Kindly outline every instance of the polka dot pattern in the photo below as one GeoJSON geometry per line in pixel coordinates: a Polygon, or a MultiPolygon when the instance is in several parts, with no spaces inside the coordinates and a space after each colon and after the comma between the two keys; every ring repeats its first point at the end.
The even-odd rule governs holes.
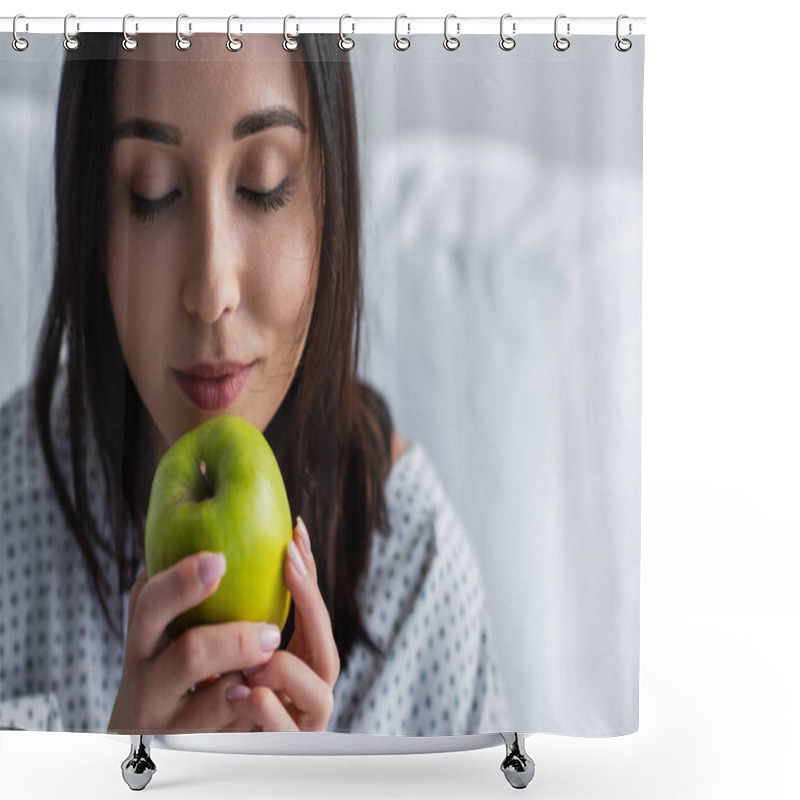
{"type": "Polygon", "coordinates": [[[328,731],[404,735],[452,735],[502,731],[509,717],[500,673],[497,667],[485,602],[485,595],[477,560],[423,445],[415,443],[395,462],[386,485],[391,534],[374,536],[369,569],[357,592],[369,633],[386,654],[385,661],[359,643],[334,688],[334,710],[328,731]]]}
{"type": "MultiPolygon", "coordinates": [[[[478,562],[423,446],[414,442],[392,467],[386,486],[391,533],[374,535],[368,571],[357,590],[369,634],[388,654],[384,661],[359,643],[334,688],[334,710],[328,726],[329,731],[414,735],[438,735],[495,732],[510,729],[505,695],[495,657],[478,562]]],[[[91,587],[90,578],[52,490],[36,432],[32,388],[19,389],[0,410],[0,724],[28,729],[106,732],[122,673],[124,645],[113,636],[91,587]]],[[[59,465],[71,491],[68,415],[62,371],[54,402],[53,431],[59,465]]],[[[96,452],[89,447],[90,485],[101,486],[96,452]]],[[[108,519],[97,491],[90,500],[96,521],[108,519]]],[[[106,559],[103,570],[116,597],[116,566],[106,559]]],[[[123,597],[124,620],[128,597],[123,597]]]]}
{"type": "MultiPolygon", "coordinates": [[[[106,623],[100,604],[96,599],[79,549],[68,529],[50,482],[35,425],[32,386],[17,390],[0,410],[0,724],[29,729],[80,731],[106,731],[121,676],[124,650],[106,623]]],[[[70,464],[68,415],[62,370],[56,389],[52,419],[57,460],[71,492],[72,473],[70,464]]],[[[116,595],[116,567],[102,555],[103,572],[116,595]]],[[[95,451],[89,450],[90,483],[99,486],[99,469],[95,451]]],[[[95,519],[104,519],[97,492],[89,499],[95,519]]]]}

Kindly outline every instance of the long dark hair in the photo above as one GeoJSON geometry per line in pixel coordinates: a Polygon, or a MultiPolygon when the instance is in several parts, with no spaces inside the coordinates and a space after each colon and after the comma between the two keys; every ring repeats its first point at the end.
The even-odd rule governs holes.
{"type": "MultiPolygon", "coordinates": [[[[47,466],[61,508],[84,557],[97,596],[111,629],[122,641],[124,622],[121,601],[116,621],[110,601],[120,599],[135,579],[135,568],[144,557],[144,518],[149,490],[136,475],[137,452],[142,450],[144,407],[125,364],[106,287],[107,175],[109,163],[114,76],[120,37],[100,33],[83,37],[79,50],[65,54],[55,130],[56,270],[37,350],[35,388],[36,419],[47,466]],[[74,502],[57,465],[50,417],[62,346],[67,352],[67,382],[74,502]],[[101,458],[111,535],[103,535],[89,509],[89,492],[97,489],[87,483],[87,437],[93,435],[101,458]],[[102,550],[117,564],[119,599],[103,574],[97,550],[102,550]]],[[[368,564],[373,530],[389,533],[384,484],[391,466],[391,414],[383,398],[357,376],[362,295],[359,255],[360,214],[356,121],[349,58],[336,46],[338,37],[307,34],[300,39],[312,107],[312,136],[323,157],[324,196],[318,287],[306,345],[289,391],[264,433],[279,462],[293,513],[306,520],[343,670],[349,654],[359,640],[384,655],[367,633],[357,601],[357,586],[368,564]]],[[[293,606],[282,637],[285,648],[295,627],[293,606]]]]}

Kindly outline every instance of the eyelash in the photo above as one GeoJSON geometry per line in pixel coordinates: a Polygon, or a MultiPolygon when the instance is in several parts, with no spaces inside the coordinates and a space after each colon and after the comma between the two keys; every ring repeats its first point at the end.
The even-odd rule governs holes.
{"type": "MultiPolygon", "coordinates": [[[[275,211],[285,206],[291,194],[288,184],[288,177],[279,186],[268,192],[256,192],[243,187],[238,190],[247,201],[263,212],[275,211]]],[[[180,196],[180,191],[176,189],[159,200],[151,200],[140,196],[131,190],[130,194],[131,202],[131,212],[144,222],[150,222],[165,212],[180,196]]]]}

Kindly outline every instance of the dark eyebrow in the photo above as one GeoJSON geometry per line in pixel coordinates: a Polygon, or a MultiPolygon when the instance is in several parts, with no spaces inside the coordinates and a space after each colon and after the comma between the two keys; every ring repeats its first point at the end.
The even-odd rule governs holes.
{"type": "Polygon", "coordinates": [[[111,138],[112,142],[122,138],[129,137],[139,138],[164,144],[178,146],[181,142],[181,136],[179,130],[173,126],[141,118],[131,118],[117,125],[112,131],[111,138]]]}
{"type": "Polygon", "coordinates": [[[283,106],[278,106],[246,116],[237,123],[233,131],[233,139],[238,140],[246,136],[254,134],[273,126],[287,126],[292,127],[305,134],[306,128],[301,119],[291,110],[283,106]]]}
{"type": "MultiPolygon", "coordinates": [[[[306,128],[301,119],[291,110],[281,105],[242,118],[235,126],[232,134],[235,141],[274,126],[286,126],[294,128],[305,134],[306,128]]],[[[178,127],[142,118],[131,118],[117,125],[112,131],[112,142],[124,137],[133,137],[168,145],[178,146],[181,142],[181,135],[178,127]]]]}

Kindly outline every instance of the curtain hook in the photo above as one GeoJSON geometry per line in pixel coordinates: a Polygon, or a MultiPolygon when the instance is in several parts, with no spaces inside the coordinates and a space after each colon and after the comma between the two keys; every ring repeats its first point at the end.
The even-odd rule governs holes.
{"type": "Polygon", "coordinates": [[[449,14],[445,17],[444,26],[444,39],[443,46],[449,51],[455,51],[460,45],[460,41],[457,37],[460,32],[460,22],[457,22],[457,34],[454,38],[448,34],[448,23],[451,18],[456,18],[456,14],[449,14]]]}
{"type": "MultiPolygon", "coordinates": [[[[233,37],[231,33],[231,23],[233,19],[240,19],[235,14],[228,17],[227,32],[228,39],[226,46],[230,52],[237,52],[243,47],[243,40],[233,37]]],[[[242,26],[240,26],[240,31],[241,33],[242,26]]]]}
{"type": "Polygon", "coordinates": [[[18,14],[13,18],[12,33],[13,33],[12,46],[17,52],[21,52],[27,49],[29,43],[26,39],[19,37],[17,33],[17,20],[26,18],[24,15],[18,14]]]}
{"type": "MultiPolygon", "coordinates": [[[[297,49],[298,45],[297,39],[289,35],[287,29],[288,21],[291,19],[295,19],[297,18],[291,15],[287,15],[284,19],[284,37],[283,48],[287,51],[293,51],[297,49]]],[[[299,26],[297,30],[299,33],[299,26]]]]}
{"type": "MultiPolygon", "coordinates": [[[[395,38],[394,47],[399,51],[406,51],[410,46],[410,39],[399,36],[399,19],[407,19],[406,15],[402,14],[395,17],[395,38]]],[[[407,23],[408,35],[410,35],[410,23],[407,23]]]]}
{"type": "MultiPolygon", "coordinates": [[[[184,18],[188,18],[188,14],[179,14],[176,20],[176,45],[177,49],[184,51],[188,49],[191,45],[191,41],[182,35],[180,29],[180,21],[184,18]]],[[[191,22],[189,28],[191,32],[191,22]]]]}
{"type": "MultiPolygon", "coordinates": [[[[339,33],[340,37],[339,46],[342,50],[347,51],[353,49],[355,43],[353,39],[344,35],[343,30],[343,21],[346,19],[352,19],[351,15],[345,14],[340,17],[339,26],[339,33]]],[[[355,24],[352,22],[352,32],[355,32],[355,24]]]]}
{"type": "MultiPolygon", "coordinates": [[[[128,35],[127,30],[127,20],[129,19],[136,18],[131,14],[124,15],[122,26],[122,31],[123,37],[121,43],[121,47],[127,51],[135,50],[138,45],[136,38],[128,35]]],[[[136,24],[136,28],[138,31],[138,24],[136,24]]]]}
{"type": "MultiPolygon", "coordinates": [[[[500,25],[500,41],[499,45],[502,50],[509,51],[515,47],[516,41],[512,36],[507,36],[504,32],[504,23],[507,18],[512,18],[512,14],[505,14],[501,16],[500,25]]],[[[516,34],[516,23],[512,23],[512,33],[516,34]]]]}
{"type": "MultiPolygon", "coordinates": [[[[559,51],[562,52],[568,49],[570,45],[569,39],[559,36],[558,29],[558,23],[561,18],[566,19],[568,15],[560,14],[556,16],[554,26],[554,36],[555,34],[554,48],[559,51]]],[[[570,35],[570,24],[568,21],[567,26],[567,35],[570,35]]]]}
{"type": "MultiPolygon", "coordinates": [[[[621,52],[626,52],[631,49],[632,43],[630,39],[620,37],[620,23],[622,19],[629,19],[628,15],[621,15],[617,18],[616,27],[616,36],[617,40],[615,44],[616,49],[621,52]]],[[[629,36],[632,32],[632,23],[628,24],[629,32],[628,30],[629,36]]]]}
{"type": "MultiPolygon", "coordinates": [[[[77,50],[79,46],[79,42],[77,38],[69,35],[68,30],[68,22],[70,18],[75,18],[76,14],[66,14],[64,22],[64,40],[63,45],[66,50],[71,51],[77,50]]],[[[79,30],[79,23],[76,28],[79,30]]]]}

